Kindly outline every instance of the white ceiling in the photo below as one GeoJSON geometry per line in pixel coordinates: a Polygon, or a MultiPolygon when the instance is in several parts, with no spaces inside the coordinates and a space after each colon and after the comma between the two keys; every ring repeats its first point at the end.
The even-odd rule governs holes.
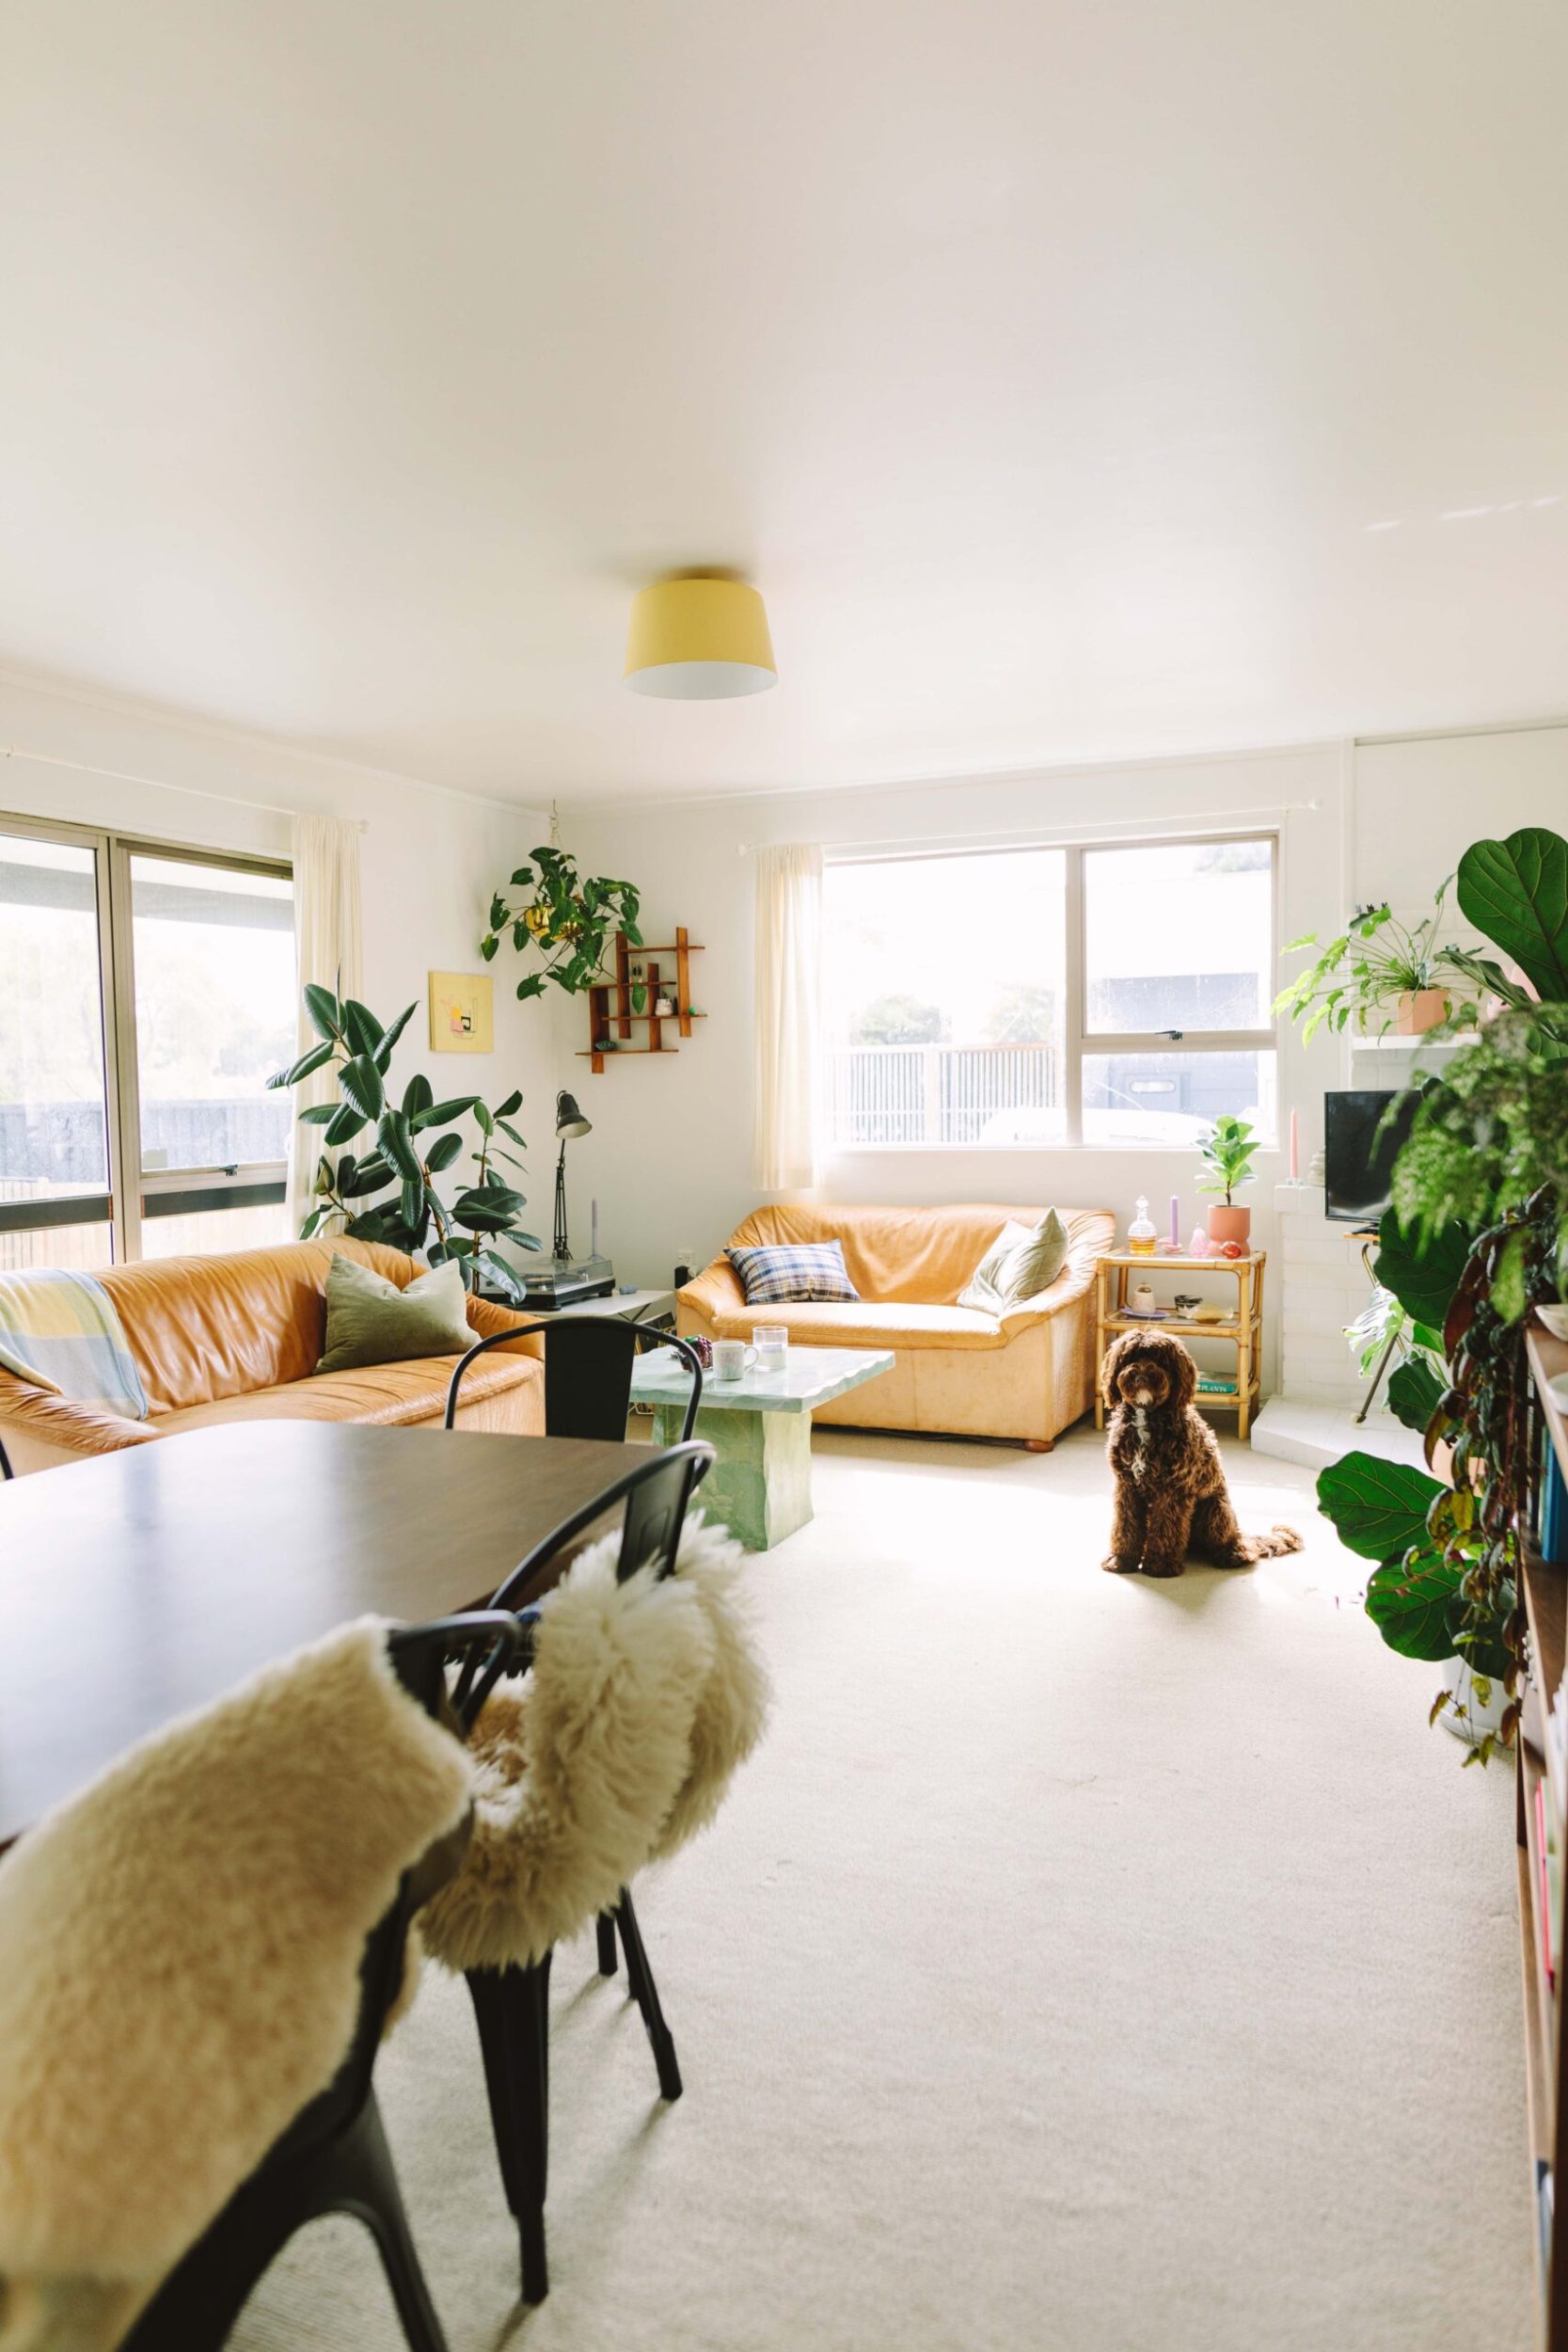
{"type": "Polygon", "coordinates": [[[0,18],[0,656],[452,785],[534,802],[882,780],[1560,712],[1568,703],[1568,18],[1558,0],[8,0],[0,18]],[[630,592],[664,569],[705,562],[738,567],[766,590],[782,678],[768,696],[699,707],[630,696],[618,678],[630,592]]]}

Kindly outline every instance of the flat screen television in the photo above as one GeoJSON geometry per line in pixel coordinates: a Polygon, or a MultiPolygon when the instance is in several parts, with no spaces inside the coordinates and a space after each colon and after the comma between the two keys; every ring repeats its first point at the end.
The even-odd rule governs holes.
{"type": "Polygon", "coordinates": [[[1389,1204],[1393,1163],[1409,1132],[1418,1098],[1413,1092],[1398,1099],[1391,1091],[1338,1090],[1325,1093],[1326,1215],[1329,1218],[1354,1223],[1374,1223],[1389,1204]],[[1399,1106],[1391,1120],[1386,1117],[1397,1099],[1399,1106]]]}

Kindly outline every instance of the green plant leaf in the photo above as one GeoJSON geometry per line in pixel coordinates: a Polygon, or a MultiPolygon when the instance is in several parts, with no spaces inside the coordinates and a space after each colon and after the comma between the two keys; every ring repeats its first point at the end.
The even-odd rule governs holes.
{"type": "Polygon", "coordinates": [[[1444,1384],[1431,1365],[1424,1359],[1412,1358],[1394,1371],[1387,1384],[1388,1402],[1397,1419],[1408,1429],[1424,1432],[1444,1391],[1444,1384]]]}
{"type": "Polygon", "coordinates": [[[1320,1510],[1333,1522],[1342,1543],[1361,1556],[1381,1563],[1397,1562],[1427,1542],[1427,1515],[1434,1500],[1448,1490],[1436,1480],[1408,1465],[1354,1451],[1321,1473],[1317,1486],[1320,1510]]]}
{"type": "Polygon", "coordinates": [[[339,1186],[344,1198],[362,1198],[380,1189],[392,1181],[393,1171],[384,1156],[378,1151],[356,1163],[352,1182],[339,1186]]]}
{"type": "Polygon", "coordinates": [[[412,1123],[416,1133],[436,1125],[449,1125],[473,1109],[477,1099],[472,1096],[453,1098],[431,1104],[412,1117],[412,1123]]]}
{"type": "Polygon", "coordinates": [[[351,1238],[380,1243],[388,1241],[390,1233],[395,1231],[398,1221],[393,1212],[387,1206],[379,1206],[359,1214],[349,1220],[346,1230],[351,1238]]]}
{"type": "Polygon", "coordinates": [[[351,1141],[369,1124],[366,1116],[351,1102],[345,1102],[330,1111],[324,1131],[324,1143],[333,1147],[351,1141]]]}
{"type": "Polygon", "coordinates": [[[1526,1283],[1528,1237],[1525,1229],[1521,1228],[1510,1233],[1502,1248],[1493,1278],[1489,1302],[1493,1310],[1506,1325],[1520,1323],[1528,1311],[1526,1283]]]}
{"type": "Polygon", "coordinates": [[[432,1173],[438,1173],[450,1166],[462,1149],[462,1136],[453,1132],[438,1137],[429,1148],[425,1155],[427,1168],[432,1173]]]}
{"type": "Polygon", "coordinates": [[[1408,1658],[1432,1661],[1445,1661],[1455,1654],[1453,1614],[1459,1597],[1461,1572],[1429,1550],[1408,1565],[1387,1564],[1375,1568],[1369,1581],[1365,1607],[1387,1645],[1408,1658]]]}
{"type": "Polygon", "coordinates": [[[495,1124],[494,1116],[483,1101],[476,1101],[473,1107],[474,1118],[483,1134],[487,1137],[492,1136],[495,1132],[495,1124]]]}
{"type": "Polygon", "coordinates": [[[409,1120],[400,1110],[387,1109],[379,1121],[377,1133],[382,1151],[395,1175],[405,1182],[420,1177],[421,1173],[419,1156],[413,1143],[409,1120]]]}
{"type": "Polygon", "coordinates": [[[1386,1210],[1379,1225],[1379,1252],[1374,1268],[1375,1280],[1393,1293],[1416,1321],[1440,1330],[1472,1248],[1472,1236],[1458,1224],[1449,1224],[1424,1241],[1402,1224],[1394,1209],[1386,1210]]]}
{"type": "Polygon", "coordinates": [[[523,1098],[521,1089],[515,1089],[495,1107],[495,1115],[498,1124],[515,1115],[521,1105],[523,1098]]]}
{"type": "Polygon", "coordinates": [[[341,1006],[335,993],[317,983],[307,983],[301,993],[309,1018],[322,1039],[333,1042],[339,1041],[342,1036],[341,1006]]]}
{"type": "Polygon", "coordinates": [[[311,1048],[285,1070],[270,1077],[266,1083],[269,1089],[292,1087],[331,1060],[335,1050],[332,1041],[324,1041],[311,1048]]]}
{"type": "Polygon", "coordinates": [[[403,1010],[384,1033],[379,1050],[373,1055],[377,1070],[384,1078],[388,1069],[393,1049],[417,1008],[411,1004],[403,1010]]]}
{"type": "Polygon", "coordinates": [[[343,1096],[367,1119],[378,1119],[385,1105],[385,1096],[380,1074],[373,1060],[368,1056],[356,1055],[343,1064],[339,1073],[339,1084],[343,1096]]]}
{"type": "Polygon", "coordinates": [[[333,1104],[309,1105],[299,1114],[298,1123],[315,1126],[325,1126],[336,1117],[341,1105],[333,1104]]]}
{"type": "Polygon", "coordinates": [[[421,1175],[404,1180],[401,1192],[401,1212],[404,1223],[412,1229],[419,1227],[426,1213],[426,1188],[421,1175]]]}
{"type": "Polygon", "coordinates": [[[421,1073],[415,1073],[409,1080],[404,1094],[401,1106],[404,1113],[412,1120],[420,1113],[430,1108],[434,1101],[433,1090],[429,1080],[421,1073]]]}
{"type": "Polygon", "coordinates": [[[1568,841],[1545,828],[1523,828],[1502,841],[1481,840],[1466,850],[1458,868],[1458,900],[1464,914],[1523,970],[1544,1000],[1568,999],[1568,841]]]}
{"type": "Polygon", "coordinates": [[[368,1008],[356,1000],[345,1000],[342,1009],[344,1034],[355,1055],[373,1057],[381,1049],[385,1041],[385,1034],[380,1024],[368,1008]]]}

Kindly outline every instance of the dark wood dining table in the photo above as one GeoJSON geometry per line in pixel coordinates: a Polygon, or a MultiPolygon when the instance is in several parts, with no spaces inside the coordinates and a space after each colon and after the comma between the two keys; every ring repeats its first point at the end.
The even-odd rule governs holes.
{"type": "MultiPolygon", "coordinates": [[[[280,1421],[216,1425],[0,1484],[0,1851],[51,1807],[73,1795],[136,1741],[341,1624],[368,1613],[412,1623],[482,1605],[533,1546],[626,1472],[627,1448],[617,1442],[280,1421]]],[[[539,1592],[559,1575],[559,1565],[540,1573],[539,1592]]]]}

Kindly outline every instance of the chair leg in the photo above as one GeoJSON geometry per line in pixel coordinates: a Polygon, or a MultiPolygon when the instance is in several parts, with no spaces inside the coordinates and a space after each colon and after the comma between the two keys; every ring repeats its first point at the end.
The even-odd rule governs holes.
{"type": "Polygon", "coordinates": [[[519,2204],[516,2167],[517,2131],[506,2049],[504,1977],[500,1971],[485,1968],[468,1971],[466,1979],[474,2011],[483,2067],[494,2139],[508,2208],[515,2218],[519,2204]]]}
{"type": "Polygon", "coordinates": [[[517,2226],[523,2300],[531,2305],[543,2301],[548,2291],[545,2221],[547,2160],[548,2075],[548,1991],[550,1954],[533,1966],[471,1970],[467,1979],[478,2026],[493,2129],[506,2201],[517,2226]]]}
{"type": "Polygon", "coordinates": [[[673,2037],[664,2019],[654,1977],[646,1955],[629,1890],[623,1887],[614,1914],[626,1954],[628,1981],[640,2008],[655,2058],[660,2096],[672,2103],[682,2096],[683,2085],[673,2037]]]}
{"type": "Polygon", "coordinates": [[[446,2342],[420,2264],[380,2115],[372,2092],[353,2133],[353,2163],[362,2169],[353,2208],[367,2224],[374,2239],[410,2352],[447,2352],[446,2342]]]}
{"type": "Polygon", "coordinates": [[[597,1963],[598,1974],[609,1979],[616,1974],[617,1963],[614,1913],[601,1913],[596,1919],[597,1963]]]}

